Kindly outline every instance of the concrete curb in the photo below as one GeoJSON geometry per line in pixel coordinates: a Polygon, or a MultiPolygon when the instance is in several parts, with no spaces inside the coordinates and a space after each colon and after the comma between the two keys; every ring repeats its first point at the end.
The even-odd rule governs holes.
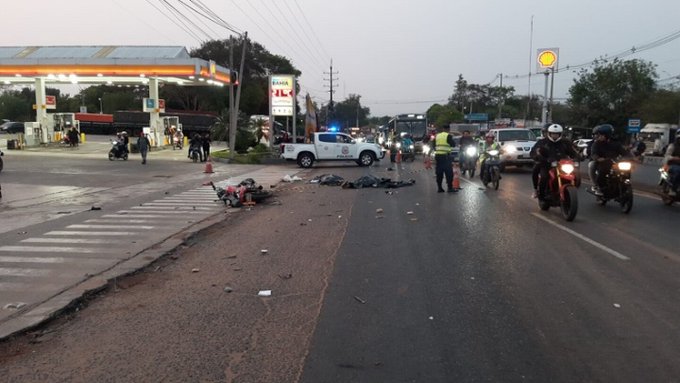
{"type": "Polygon", "coordinates": [[[179,232],[172,235],[161,242],[153,245],[137,254],[94,276],[89,276],[84,280],[26,311],[20,311],[0,325],[0,341],[4,341],[15,336],[19,336],[44,325],[57,318],[64,313],[69,312],[77,307],[79,303],[98,292],[106,290],[116,279],[135,274],[162,258],[170,254],[201,232],[224,219],[223,212],[219,212],[179,232]]]}

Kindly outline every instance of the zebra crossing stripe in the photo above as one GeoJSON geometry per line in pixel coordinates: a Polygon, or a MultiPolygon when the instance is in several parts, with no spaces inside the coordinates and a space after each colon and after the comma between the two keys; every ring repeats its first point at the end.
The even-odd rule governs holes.
{"type": "Polygon", "coordinates": [[[47,275],[52,271],[48,270],[35,269],[17,268],[0,268],[0,276],[9,276],[32,277],[38,277],[47,275]]]}
{"type": "Polygon", "coordinates": [[[125,220],[126,216],[109,216],[109,218],[121,218],[119,219],[89,219],[84,222],[91,223],[128,223],[132,224],[137,223],[151,223],[155,222],[164,223],[164,221],[162,220],[135,219],[126,219],[125,220]]]}
{"type": "Polygon", "coordinates": [[[36,263],[53,264],[72,263],[76,263],[80,265],[85,264],[108,264],[114,261],[110,260],[104,260],[92,258],[76,258],[54,257],[20,257],[4,256],[0,256],[0,263],[36,263]]]}
{"type": "Polygon", "coordinates": [[[74,224],[66,227],[68,229],[130,229],[149,230],[155,228],[155,226],[141,225],[99,225],[93,224],[95,225],[85,224],[74,224]]]}
{"type": "Polygon", "coordinates": [[[141,207],[136,207],[139,209],[131,210],[122,210],[117,212],[117,214],[126,215],[129,213],[134,214],[146,213],[153,214],[166,214],[170,215],[177,214],[204,214],[207,212],[201,211],[181,211],[165,209],[159,209],[158,207],[152,208],[145,208],[149,211],[142,211],[141,207]]]}
{"type": "Polygon", "coordinates": [[[28,238],[19,242],[26,243],[56,243],[79,244],[113,244],[121,242],[120,240],[114,239],[100,239],[78,238],[51,238],[38,237],[34,238],[28,238]]]}
{"type": "Polygon", "coordinates": [[[23,252],[43,252],[70,253],[109,253],[120,252],[120,249],[108,248],[88,248],[66,247],[60,247],[52,246],[48,247],[32,246],[0,246],[0,251],[23,252]]]}
{"type": "Polygon", "coordinates": [[[181,206],[174,206],[170,205],[160,206],[156,206],[145,204],[141,206],[137,206],[131,207],[131,209],[138,210],[153,210],[164,211],[158,209],[170,208],[168,207],[173,207],[176,212],[181,214],[185,212],[185,210],[214,210],[210,207],[203,207],[181,206]]]}
{"type": "MultiPolygon", "coordinates": [[[[112,215],[105,215],[101,217],[106,218],[158,218],[160,219],[156,221],[166,222],[165,221],[168,217],[168,215],[160,215],[146,214],[142,215],[132,214],[126,214],[116,215],[110,214],[112,215]]],[[[110,221],[106,220],[107,222],[112,222],[110,221]]],[[[138,212],[136,213],[140,213],[142,212],[138,212]]],[[[101,220],[101,221],[105,221],[105,220],[101,220]]],[[[150,222],[152,221],[147,221],[150,222]]]]}
{"type": "Polygon", "coordinates": [[[70,231],[51,231],[44,234],[46,235],[56,235],[71,236],[69,235],[76,236],[133,236],[141,234],[137,232],[102,232],[104,231],[96,232],[70,231]]]}

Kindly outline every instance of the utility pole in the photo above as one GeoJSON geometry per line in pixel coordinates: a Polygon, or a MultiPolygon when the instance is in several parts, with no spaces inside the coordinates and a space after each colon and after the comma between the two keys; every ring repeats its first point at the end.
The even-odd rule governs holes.
{"type": "MultiPolygon", "coordinates": [[[[238,87],[236,91],[235,101],[232,102],[232,109],[230,109],[229,147],[232,158],[235,154],[235,146],[238,114],[243,75],[245,57],[247,46],[247,33],[246,31],[242,37],[243,41],[240,68],[238,74],[238,87]]],[[[234,44],[232,42],[230,52],[230,68],[233,68],[233,48],[234,44]]],[[[230,89],[230,99],[233,100],[234,93],[233,90],[234,84],[231,84],[230,89]]],[[[273,123],[270,129],[270,140],[273,136],[273,123]]]]}
{"type": "Polygon", "coordinates": [[[330,68],[330,72],[324,72],[324,74],[328,74],[330,78],[324,78],[324,81],[329,81],[329,86],[324,84],[324,87],[330,87],[329,93],[330,97],[330,101],[328,105],[328,109],[326,117],[326,126],[328,127],[330,123],[335,117],[335,113],[333,99],[334,90],[333,87],[333,80],[337,81],[340,79],[332,77],[340,72],[333,72],[333,64],[331,58],[330,68]]]}
{"type": "Polygon", "coordinates": [[[497,120],[500,120],[502,117],[502,108],[504,99],[503,94],[503,74],[501,73],[499,74],[500,78],[499,96],[498,111],[498,115],[497,120]]]}

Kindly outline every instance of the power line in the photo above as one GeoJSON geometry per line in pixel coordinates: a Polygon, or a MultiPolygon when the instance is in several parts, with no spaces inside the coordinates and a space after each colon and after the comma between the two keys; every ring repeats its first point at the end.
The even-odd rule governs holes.
{"type": "Polygon", "coordinates": [[[183,24],[179,23],[174,19],[170,16],[166,14],[163,10],[159,8],[150,1],[152,0],[145,0],[147,3],[153,7],[160,13],[185,32],[193,37],[200,43],[202,42],[200,38],[183,24]]]}
{"type": "MultiPolygon", "coordinates": [[[[187,18],[166,0],[159,0],[162,5],[171,13],[169,14],[174,14],[175,19],[185,27],[188,32],[203,44],[204,40],[200,38],[197,34],[178,17],[178,15],[185,19],[187,18]]],[[[211,37],[201,30],[202,33],[206,34],[209,39],[211,37]]]]}
{"type": "Polygon", "coordinates": [[[324,49],[323,45],[318,38],[318,35],[314,30],[311,24],[307,18],[306,15],[300,6],[297,0],[294,0],[295,3],[300,13],[309,27],[318,44],[324,52],[325,53],[325,57],[328,58],[332,56],[324,49]]]}

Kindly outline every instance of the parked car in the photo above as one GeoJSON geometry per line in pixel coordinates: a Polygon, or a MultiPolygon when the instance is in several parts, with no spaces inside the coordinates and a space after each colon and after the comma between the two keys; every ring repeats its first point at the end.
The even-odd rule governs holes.
{"type": "Polygon", "coordinates": [[[500,170],[503,172],[506,166],[524,166],[529,167],[533,166],[534,162],[530,155],[530,151],[536,143],[536,138],[531,130],[522,128],[502,128],[498,129],[492,129],[488,131],[493,133],[496,141],[501,145],[500,166],[500,170]]]}
{"type": "Polygon", "coordinates": [[[23,133],[24,131],[24,123],[22,122],[16,122],[8,121],[0,125],[0,132],[3,133],[13,134],[18,133],[23,133]]]}

